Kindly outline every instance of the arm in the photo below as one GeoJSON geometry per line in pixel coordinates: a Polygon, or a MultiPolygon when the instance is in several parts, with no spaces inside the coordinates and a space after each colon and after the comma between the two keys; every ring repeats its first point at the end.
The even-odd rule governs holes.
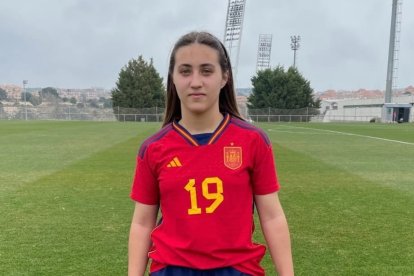
{"type": "Polygon", "coordinates": [[[286,218],[276,192],[265,195],[255,195],[255,202],[258,212],[262,230],[270,252],[273,261],[279,275],[283,276],[294,275],[291,247],[289,230],[286,218]]]}
{"type": "Polygon", "coordinates": [[[147,205],[136,202],[130,230],[128,249],[128,276],[141,276],[145,273],[148,261],[148,254],[151,244],[150,234],[155,227],[158,209],[158,205],[147,205]]]}

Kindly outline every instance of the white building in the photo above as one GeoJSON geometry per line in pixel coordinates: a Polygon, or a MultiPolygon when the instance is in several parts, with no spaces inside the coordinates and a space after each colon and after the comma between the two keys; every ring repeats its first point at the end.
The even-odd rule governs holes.
{"type": "Polygon", "coordinates": [[[321,112],[324,122],[339,121],[355,121],[368,122],[372,120],[379,121],[384,121],[382,118],[390,118],[385,121],[391,121],[398,122],[398,121],[409,122],[414,122],[414,94],[408,93],[406,95],[394,96],[392,99],[392,103],[388,103],[384,105],[384,98],[368,99],[337,99],[323,100],[321,103],[321,112]],[[387,110],[389,108],[390,116],[386,116],[387,110]]]}

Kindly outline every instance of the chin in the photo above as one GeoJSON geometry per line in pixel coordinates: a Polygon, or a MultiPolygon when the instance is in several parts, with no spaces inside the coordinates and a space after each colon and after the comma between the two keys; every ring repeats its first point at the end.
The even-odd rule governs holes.
{"type": "Polygon", "coordinates": [[[187,110],[190,113],[194,114],[199,115],[210,112],[215,109],[215,105],[213,104],[209,104],[198,102],[200,103],[194,103],[193,101],[193,103],[183,106],[182,104],[181,108],[183,109],[183,108],[187,110]]]}
{"type": "Polygon", "coordinates": [[[196,109],[189,109],[190,113],[191,113],[198,115],[202,115],[200,114],[206,113],[207,109],[198,108],[196,109]]]}
{"type": "Polygon", "coordinates": [[[194,105],[187,108],[187,109],[189,112],[199,114],[204,113],[209,110],[209,108],[203,105],[194,105]]]}

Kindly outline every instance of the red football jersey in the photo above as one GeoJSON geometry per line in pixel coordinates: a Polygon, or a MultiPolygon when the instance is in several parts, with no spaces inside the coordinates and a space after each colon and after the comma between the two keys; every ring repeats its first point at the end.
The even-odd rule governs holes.
{"type": "Polygon", "coordinates": [[[137,159],[137,166],[131,194],[132,199],[144,204],[159,205],[162,213],[162,221],[151,234],[153,245],[148,257],[152,258],[151,273],[168,265],[182,266],[197,269],[208,269],[231,266],[244,273],[254,275],[265,275],[259,264],[265,253],[265,246],[252,243],[253,221],[253,196],[271,193],[279,190],[271,144],[266,134],[257,127],[227,114],[206,145],[199,145],[185,129],[175,122],[166,126],[142,144],[137,159]]]}

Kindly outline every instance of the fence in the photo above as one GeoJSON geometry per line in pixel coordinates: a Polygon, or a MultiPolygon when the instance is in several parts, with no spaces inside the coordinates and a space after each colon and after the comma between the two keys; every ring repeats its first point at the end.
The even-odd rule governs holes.
{"type": "Polygon", "coordinates": [[[163,120],[164,116],[164,108],[157,107],[151,108],[130,108],[118,107],[114,107],[113,110],[115,118],[119,121],[123,121],[148,122],[160,122],[163,120]]]}
{"type": "Polygon", "coordinates": [[[315,108],[286,109],[264,108],[266,109],[248,109],[248,118],[256,122],[303,122],[316,121],[320,121],[321,119],[319,115],[320,114],[319,109],[315,108]]]}
{"type": "Polygon", "coordinates": [[[43,106],[35,106],[37,107],[29,106],[15,106],[0,106],[0,119],[7,120],[80,120],[103,121],[115,121],[116,119],[112,109],[104,108],[79,108],[75,106],[63,106],[59,105],[43,106]]]}
{"type": "MultiPolygon", "coordinates": [[[[14,105],[8,106],[0,106],[0,119],[7,120],[79,120],[102,121],[114,121],[157,122],[162,122],[165,109],[160,107],[148,108],[125,108],[121,107],[105,108],[78,107],[74,105],[63,105],[27,106],[18,106],[14,105]]],[[[244,117],[249,120],[257,122],[299,122],[322,121],[323,117],[319,114],[319,110],[313,108],[291,109],[277,109],[268,108],[264,109],[252,109],[244,111],[244,117]]]]}
{"type": "Polygon", "coordinates": [[[142,109],[114,107],[116,108],[98,108],[86,107],[84,108],[75,106],[49,105],[32,107],[34,106],[19,106],[12,105],[8,106],[0,106],[0,119],[7,120],[78,120],[101,121],[114,121],[118,120],[121,121],[160,122],[163,118],[164,108],[140,108],[142,109]]]}

